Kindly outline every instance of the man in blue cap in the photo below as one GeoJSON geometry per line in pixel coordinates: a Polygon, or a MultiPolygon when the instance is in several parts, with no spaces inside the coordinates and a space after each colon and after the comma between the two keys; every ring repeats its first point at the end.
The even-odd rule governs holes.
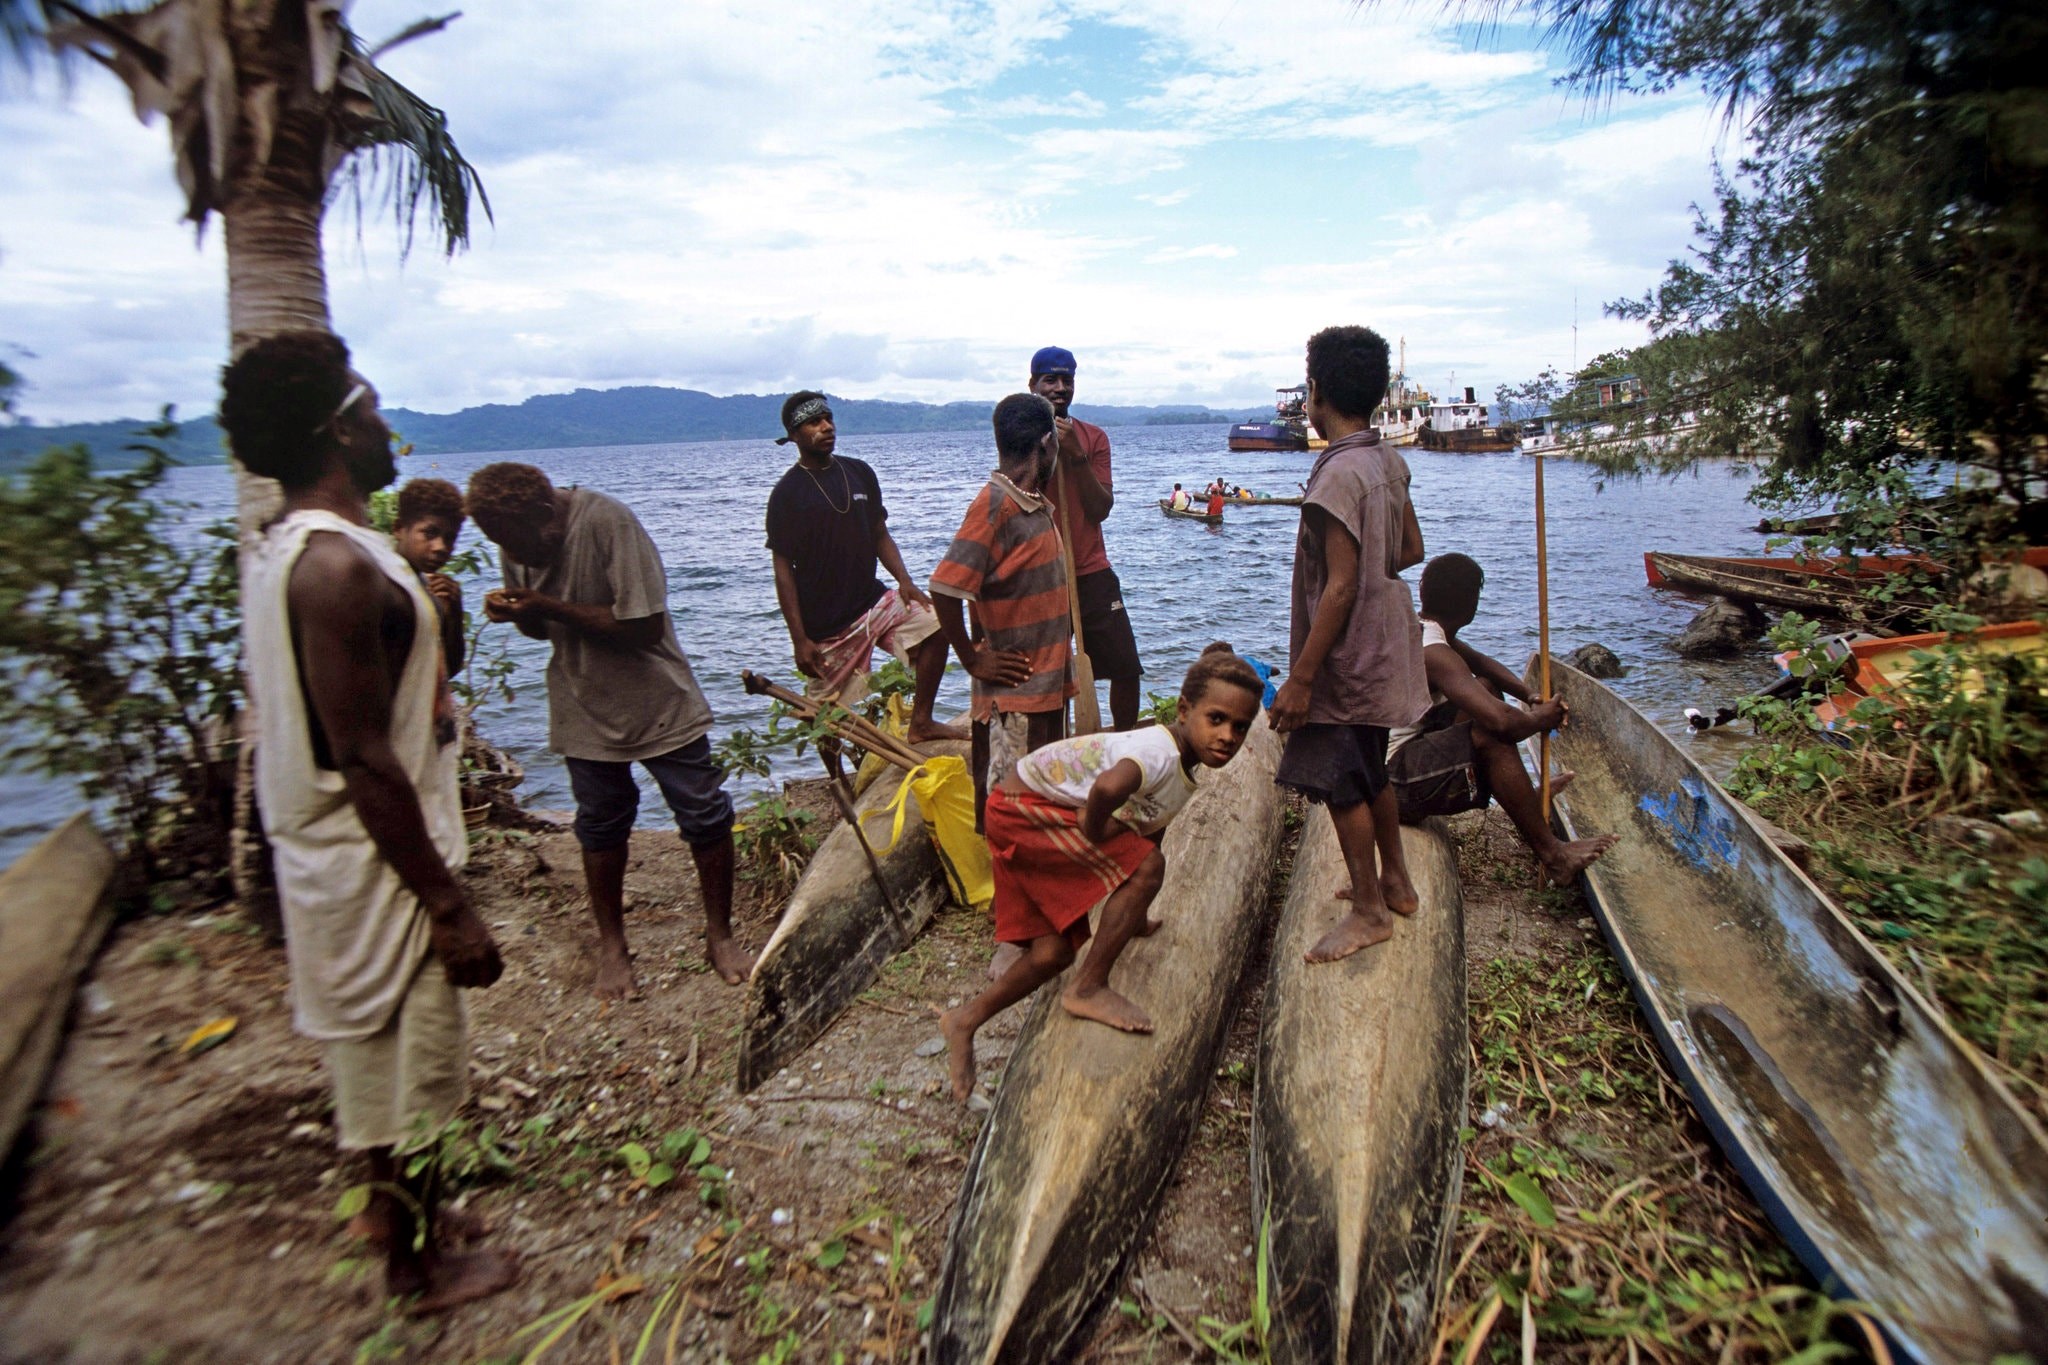
{"type": "Polygon", "coordinates": [[[1103,429],[1068,415],[1075,390],[1076,359],[1070,350],[1050,345],[1037,351],[1031,360],[1030,390],[1052,403],[1059,439],[1057,488],[1063,523],[1070,530],[1081,627],[1080,648],[1086,653],[1095,678],[1109,682],[1110,715],[1116,731],[1130,730],[1137,721],[1142,667],[1116,575],[1106,551],[1101,526],[1113,508],[1111,446],[1103,429]]]}

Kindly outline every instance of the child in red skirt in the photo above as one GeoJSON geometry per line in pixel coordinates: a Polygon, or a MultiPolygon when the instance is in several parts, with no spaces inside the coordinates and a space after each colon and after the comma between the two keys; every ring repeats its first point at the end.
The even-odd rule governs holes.
{"type": "Polygon", "coordinates": [[[1142,1009],[1107,986],[1115,959],[1134,936],[1150,935],[1161,926],[1147,915],[1164,877],[1163,831],[1194,791],[1194,767],[1221,768],[1240,750],[1259,709],[1264,683],[1227,643],[1211,644],[1186,675],[1172,724],[1061,740],[1032,752],[989,794],[985,824],[993,866],[996,938],[1026,950],[978,997],[940,1016],[956,1100],[967,1101],[974,1083],[973,1035],[984,1022],[1065,970],[1090,936],[1088,913],[1103,905],[1098,939],[1060,1001],[1069,1013],[1126,1031],[1149,1034],[1153,1025],[1142,1009]]]}

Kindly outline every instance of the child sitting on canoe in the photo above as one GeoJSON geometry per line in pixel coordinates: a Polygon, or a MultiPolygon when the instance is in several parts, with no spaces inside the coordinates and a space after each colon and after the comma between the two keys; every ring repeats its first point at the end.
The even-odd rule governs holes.
{"type": "Polygon", "coordinates": [[[1129,940],[1162,927],[1147,912],[1163,881],[1165,862],[1159,846],[1165,828],[1194,791],[1193,768],[1224,766],[1240,749],[1257,714],[1264,687],[1256,672],[1225,643],[1212,643],[1186,674],[1172,724],[1064,739],[1033,751],[989,793],[985,828],[993,864],[996,938],[1026,949],[980,996],[940,1015],[956,1100],[967,1101],[974,1085],[973,1036],[982,1024],[1066,969],[1089,936],[1088,911],[1103,905],[1096,943],[1060,1001],[1068,1013],[1129,1032],[1150,1033],[1153,1025],[1142,1009],[1107,986],[1108,975],[1129,940]]]}

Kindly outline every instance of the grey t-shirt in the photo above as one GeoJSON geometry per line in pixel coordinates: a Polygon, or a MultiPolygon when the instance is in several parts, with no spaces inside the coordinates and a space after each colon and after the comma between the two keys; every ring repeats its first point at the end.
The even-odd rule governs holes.
{"type": "Polygon", "coordinates": [[[1311,507],[1334,519],[1351,534],[1359,546],[1358,591],[1346,628],[1334,643],[1311,689],[1308,722],[1398,727],[1416,723],[1427,709],[1429,699],[1420,627],[1408,587],[1395,568],[1407,510],[1410,473],[1403,458],[1369,429],[1332,443],[1319,456],[1308,479],[1292,579],[1290,659],[1300,655],[1329,574],[1311,507]]]}
{"type": "Polygon", "coordinates": [[[550,747],[567,758],[630,762],[671,753],[707,733],[713,718],[667,616],[666,575],[656,547],[632,512],[617,500],[589,489],[572,489],[565,536],[555,562],[540,571],[505,560],[504,581],[576,605],[607,605],[621,621],[665,614],[660,640],[650,647],[630,647],[599,640],[552,621],[546,625],[553,651],[547,671],[550,717],[550,747]]]}

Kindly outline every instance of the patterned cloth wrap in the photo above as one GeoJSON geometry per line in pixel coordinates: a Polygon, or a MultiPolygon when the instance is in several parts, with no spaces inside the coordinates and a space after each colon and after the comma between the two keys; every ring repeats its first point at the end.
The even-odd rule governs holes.
{"type": "Polygon", "coordinates": [[[1089,936],[1087,917],[1091,909],[1108,898],[1157,849],[1154,841],[1113,820],[1111,837],[1103,844],[1092,843],[1081,829],[1081,810],[1051,802],[1029,792],[1018,794],[998,788],[990,792],[984,819],[994,881],[995,938],[1000,942],[1024,944],[1044,935],[1061,934],[1077,945],[1089,936]]]}

